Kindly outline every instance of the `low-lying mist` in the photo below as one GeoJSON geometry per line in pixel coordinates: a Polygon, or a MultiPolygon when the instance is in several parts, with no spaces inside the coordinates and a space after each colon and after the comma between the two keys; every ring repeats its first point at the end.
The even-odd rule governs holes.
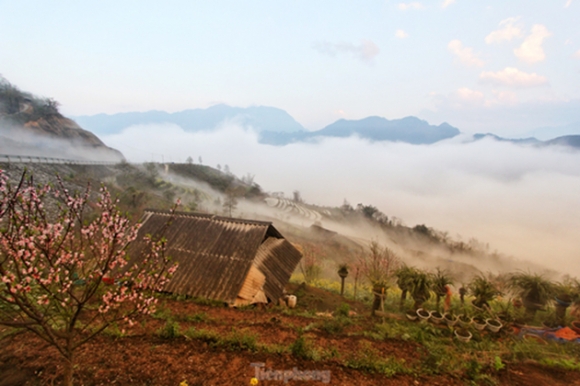
{"type": "Polygon", "coordinates": [[[329,206],[341,206],[345,199],[354,206],[359,203],[375,206],[390,217],[397,217],[407,225],[424,224],[435,229],[448,231],[451,237],[467,240],[473,237],[490,244],[491,249],[563,272],[579,276],[580,245],[577,240],[580,233],[580,153],[557,147],[543,148],[525,147],[487,139],[471,143],[458,138],[431,145],[415,145],[387,142],[370,142],[357,138],[327,139],[317,142],[293,144],[282,147],[259,144],[255,132],[228,124],[214,131],[189,133],[174,125],[130,126],[120,134],[103,137],[105,144],[121,151],[130,162],[184,162],[188,157],[214,167],[228,165],[231,172],[239,176],[249,173],[255,175],[255,180],[266,192],[284,192],[289,198],[296,189],[307,203],[329,206]]]}
{"type": "Polygon", "coordinates": [[[117,162],[121,159],[119,154],[103,147],[98,147],[88,144],[81,139],[68,139],[56,138],[36,133],[18,125],[9,124],[0,121],[0,155],[15,156],[25,156],[43,158],[51,158],[71,160],[83,160],[105,162],[117,162]]]}

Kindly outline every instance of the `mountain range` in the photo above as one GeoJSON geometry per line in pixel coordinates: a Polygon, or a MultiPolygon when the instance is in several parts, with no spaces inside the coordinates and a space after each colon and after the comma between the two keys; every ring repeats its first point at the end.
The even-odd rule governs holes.
{"type": "MultiPolygon", "coordinates": [[[[289,114],[285,111],[276,107],[258,106],[243,108],[220,104],[204,109],[191,109],[173,113],[161,111],[133,112],[72,117],[80,126],[98,135],[108,135],[122,132],[125,128],[136,125],[159,124],[176,124],[186,131],[191,132],[214,129],[225,124],[236,124],[246,127],[250,127],[257,132],[260,143],[281,146],[297,142],[313,141],[320,138],[357,136],[370,141],[384,141],[403,142],[413,144],[431,144],[457,136],[461,133],[459,129],[448,124],[432,125],[424,120],[411,116],[400,119],[389,120],[383,117],[373,116],[357,120],[341,119],[319,130],[309,132],[289,114]]],[[[504,138],[491,133],[473,135],[472,140],[476,141],[485,138],[492,138],[497,141],[505,141],[520,145],[547,146],[555,145],[580,148],[580,135],[566,135],[542,142],[534,137],[524,138],[504,138]]]]}
{"type": "MultiPolygon", "coordinates": [[[[0,149],[3,154],[41,155],[54,150],[60,155],[75,158],[84,158],[95,151],[102,153],[99,158],[123,159],[122,154],[108,147],[97,137],[120,133],[127,127],[154,124],[174,124],[189,132],[213,130],[222,126],[233,124],[251,128],[258,133],[259,143],[281,146],[297,142],[314,141],[323,138],[341,138],[355,136],[371,141],[387,141],[414,144],[431,144],[460,135],[459,129],[448,124],[433,125],[414,116],[390,120],[376,115],[357,120],[341,119],[319,130],[309,132],[287,112],[279,108],[264,106],[254,106],[243,108],[220,104],[204,109],[190,109],[173,113],[161,111],[132,112],[73,117],[74,121],[61,115],[57,108],[59,103],[49,98],[40,98],[19,89],[0,76],[0,149]]],[[[543,146],[553,145],[580,148],[580,135],[565,135],[546,141],[541,141],[533,137],[511,139],[503,138],[491,133],[473,135],[472,141],[491,138],[497,141],[508,141],[520,145],[543,146]]]]}
{"type": "Polygon", "coordinates": [[[284,145],[295,142],[306,141],[319,137],[348,137],[354,135],[373,141],[398,141],[416,144],[429,144],[458,135],[460,131],[445,122],[437,127],[415,117],[391,120],[375,116],[357,120],[341,119],[318,131],[308,131],[286,112],[278,108],[261,106],[241,108],[221,104],[205,109],[195,109],[172,113],[156,111],[121,113],[109,115],[105,114],[74,117],[75,121],[84,128],[98,135],[106,135],[118,133],[129,126],[168,123],[175,124],[190,132],[213,129],[221,124],[232,123],[251,128],[258,132],[260,143],[275,145],[284,145]]]}

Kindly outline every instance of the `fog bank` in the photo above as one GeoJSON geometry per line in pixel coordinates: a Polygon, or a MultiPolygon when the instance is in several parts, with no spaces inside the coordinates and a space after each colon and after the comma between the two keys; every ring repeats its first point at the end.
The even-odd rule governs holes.
{"type": "Polygon", "coordinates": [[[467,143],[458,138],[431,145],[414,145],[387,142],[373,143],[357,138],[325,139],[319,142],[293,144],[282,147],[259,144],[255,132],[231,125],[209,132],[187,133],[175,125],[130,126],[120,134],[103,137],[105,144],[122,151],[130,162],[185,162],[187,156],[214,167],[228,165],[232,173],[240,176],[251,173],[266,192],[283,192],[290,198],[293,190],[299,190],[306,203],[339,207],[345,198],[354,206],[359,203],[375,206],[390,217],[398,217],[407,225],[425,224],[430,227],[448,231],[453,238],[459,235],[465,240],[473,237],[490,244],[491,249],[523,259],[531,260],[551,268],[579,275],[580,247],[577,241],[580,230],[580,153],[557,147],[543,148],[522,147],[489,139],[467,143]]]}

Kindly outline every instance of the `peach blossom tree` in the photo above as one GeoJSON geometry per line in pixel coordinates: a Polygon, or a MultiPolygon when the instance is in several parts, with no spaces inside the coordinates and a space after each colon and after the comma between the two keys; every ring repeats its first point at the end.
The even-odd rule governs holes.
{"type": "Polygon", "coordinates": [[[0,169],[0,325],[26,329],[55,347],[64,359],[64,385],[73,385],[73,367],[76,349],[115,323],[123,327],[132,325],[137,316],[153,312],[156,302],[155,291],[162,289],[176,268],[165,254],[164,238],[147,236],[145,241],[149,247],[145,256],[139,257],[139,264],[132,264],[127,254],[128,247],[138,236],[139,224],[132,225],[117,207],[117,202],[103,185],[100,189],[97,200],[91,201],[90,185],[82,194],[69,192],[59,178],[56,189],[49,185],[35,186],[32,177],[25,172],[17,185],[10,183],[4,172],[0,169]]]}

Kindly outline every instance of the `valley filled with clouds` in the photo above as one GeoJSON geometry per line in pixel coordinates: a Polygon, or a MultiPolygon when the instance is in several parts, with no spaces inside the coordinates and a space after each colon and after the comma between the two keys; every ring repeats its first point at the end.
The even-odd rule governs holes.
{"type": "Polygon", "coordinates": [[[340,206],[346,198],[354,206],[359,203],[376,206],[387,215],[399,218],[407,225],[423,224],[448,232],[453,237],[461,236],[465,240],[474,237],[503,253],[549,266],[577,261],[580,251],[576,237],[580,233],[578,195],[580,191],[580,153],[571,149],[557,146],[544,148],[528,147],[486,139],[474,142],[464,135],[430,145],[415,145],[393,142],[370,142],[356,137],[344,138],[327,138],[317,141],[279,146],[260,144],[256,132],[227,123],[215,131],[186,132],[177,125],[145,125],[128,127],[122,133],[103,137],[106,144],[120,150],[131,162],[184,162],[190,155],[198,164],[200,156],[203,163],[212,167],[228,165],[231,172],[241,177],[249,173],[255,175],[255,180],[267,192],[282,191],[290,198],[294,190],[299,190],[307,203],[325,206],[340,206]]]}

